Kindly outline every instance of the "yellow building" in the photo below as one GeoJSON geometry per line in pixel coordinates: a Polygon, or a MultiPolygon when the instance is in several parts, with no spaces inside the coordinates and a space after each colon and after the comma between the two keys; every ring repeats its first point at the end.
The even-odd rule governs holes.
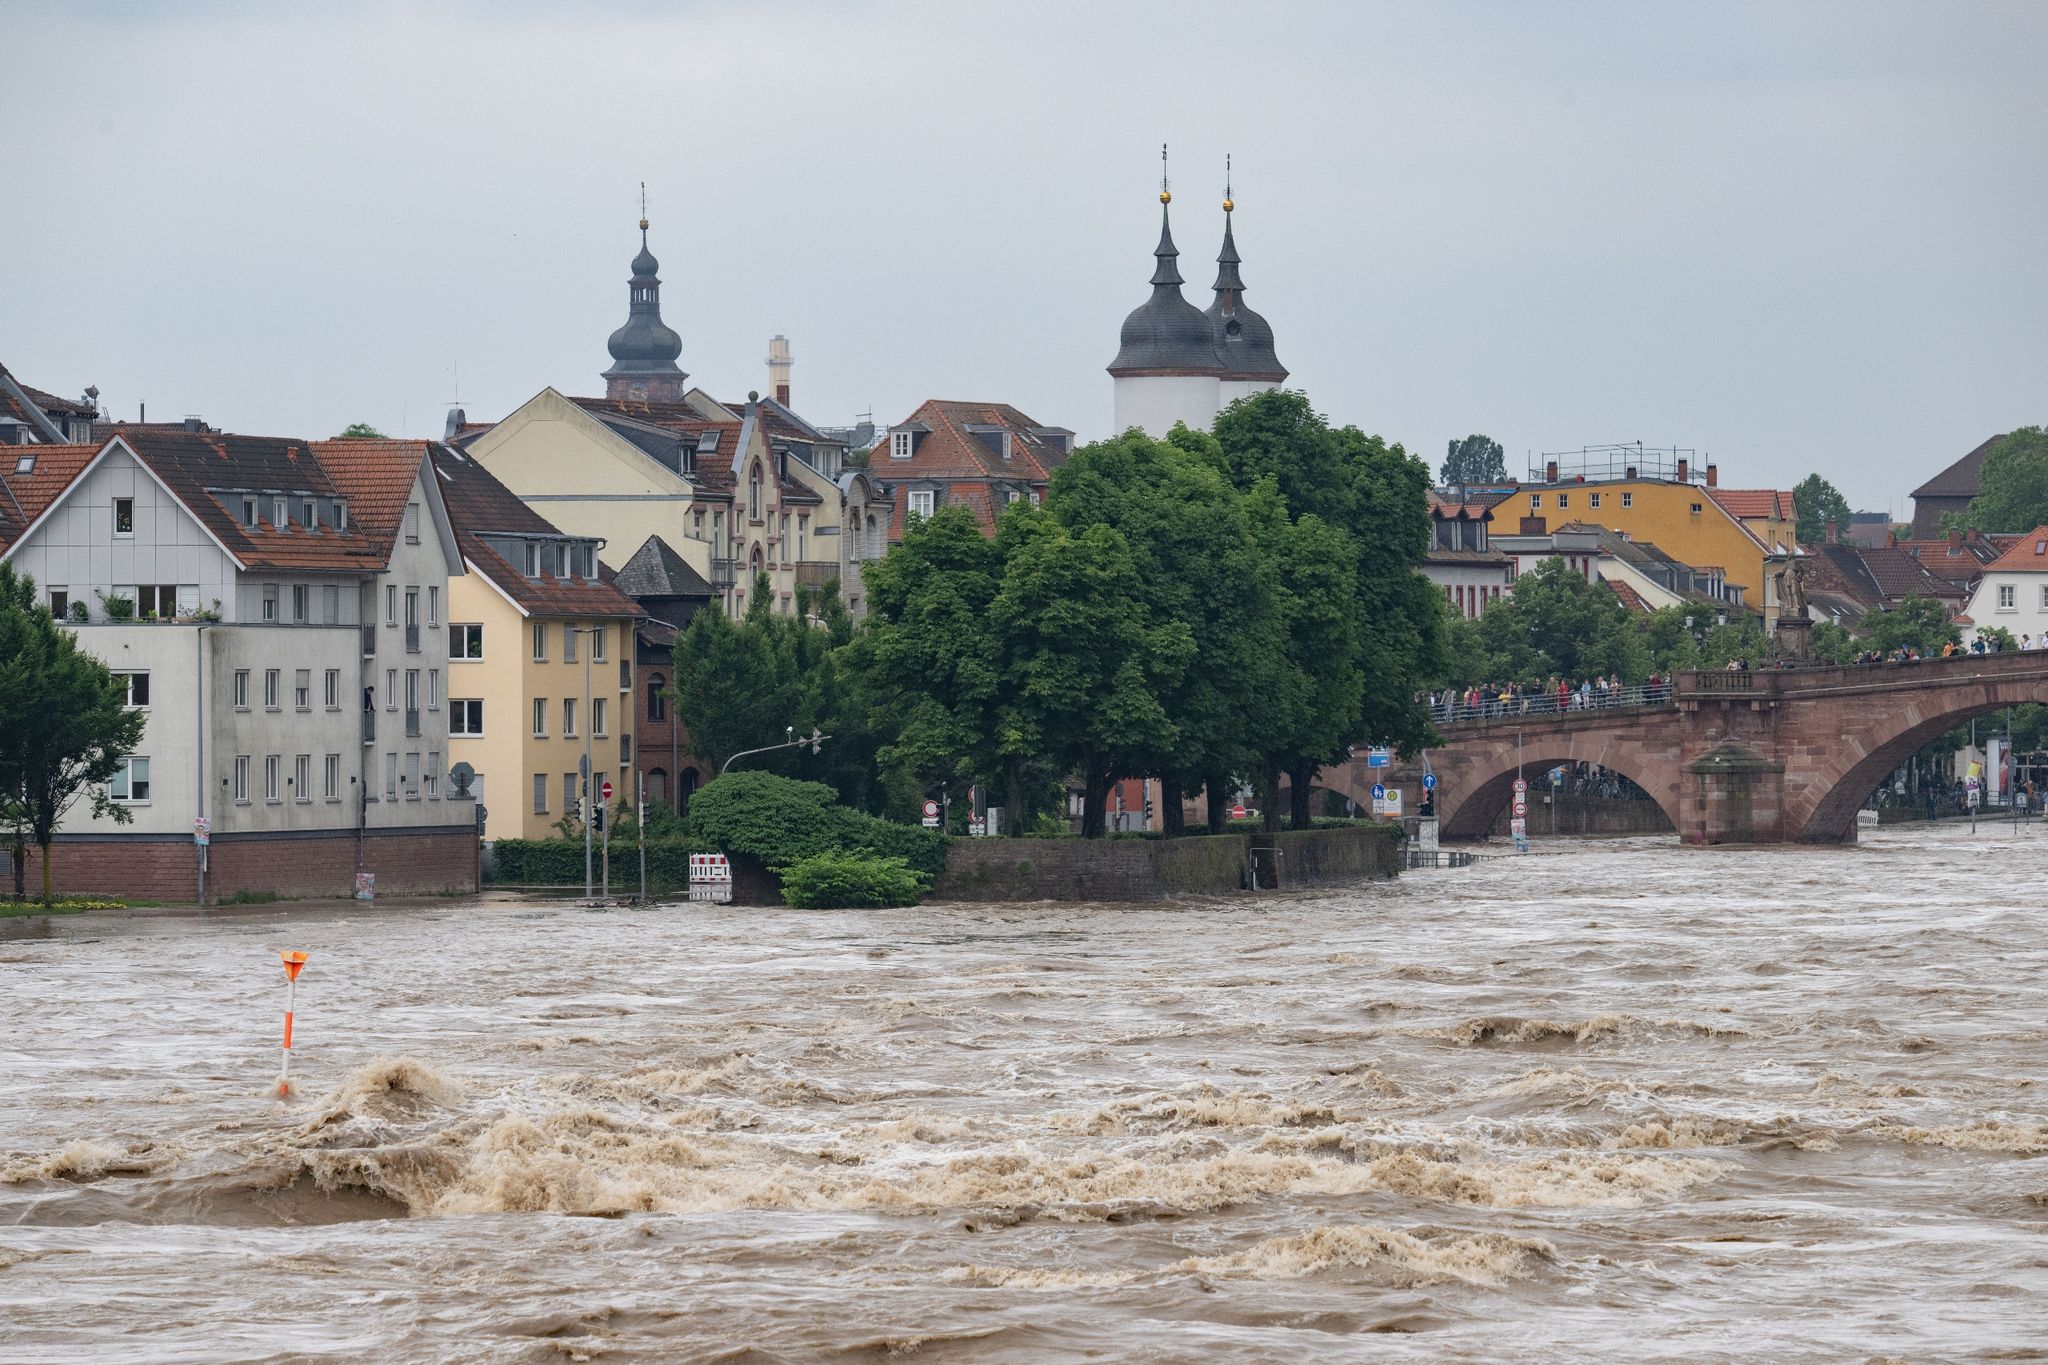
{"type": "Polygon", "coordinates": [[[477,795],[488,810],[485,838],[555,838],[558,820],[583,813],[582,761],[589,755],[593,792],[608,778],[615,785],[614,802],[633,796],[634,635],[638,606],[600,576],[600,539],[566,535],[535,513],[472,459],[449,446],[435,446],[434,464],[468,575],[450,579],[448,694],[451,762],[466,762],[477,772],[477,795]]]}
{"type": "Polygon", "coordinates": [[[1567,476],[1554,461],[1545,467],[1545,482],[1520,489],[1494,511],[1503,520],[1509,507],[1556,524],[1575,522],[1603,526],[1637,541],[1651,542],[1671,558],[1699,570],[1719,569],[1726,583],[1742,590],[1744,608],[1761,618],[1766,633],[1775,630],[1781,609],[1798,604],[1794,572],[1796,516],[1789,491],[1720,489],[1716,466],[1709,465],[1698,475],[1682,457],[1673,468],[1646,478],[1643,467],[1623,467],[1620,477],[1567,476]]]}

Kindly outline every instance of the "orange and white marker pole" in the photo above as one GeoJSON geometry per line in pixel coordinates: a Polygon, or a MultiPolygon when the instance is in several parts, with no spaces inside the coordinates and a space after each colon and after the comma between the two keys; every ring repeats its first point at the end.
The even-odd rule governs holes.
{"type": "Polygon", "coordinates": [[[296,980],[310,956],[306,952],[285,950],[279,953],[287,978],[287,1002],[284,1015],[281,1068],[278,1083],[278,1095],[285,1098],[290,1092],[289,1069],[291,1053],[296,980]]]}

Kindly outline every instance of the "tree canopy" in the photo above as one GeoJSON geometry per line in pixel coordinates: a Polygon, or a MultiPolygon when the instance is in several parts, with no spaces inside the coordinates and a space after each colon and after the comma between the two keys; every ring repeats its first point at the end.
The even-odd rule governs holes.
{"type": "Polygon", "coordinates": [[[1507,478],[1504,449],[1500,443],[1483,434],[1472,434],[1461,440],[1453,438],[1448,443],[1447,455],[1440,474],[1441,483],[1451,486],[1497,483],[1507,478]]]}
{"type": "Polygon", "coordinates": [[[66,811],[83,796],[96,814],[124,823],[132,818],[128,808],[111,802],[105,785],[140,742],[147,713],[126,708],[126,687],[106,666],[80,649],[72,632],[60,629],[37,598],[33,579],[0,562],[0,819],[17,831],[17,841],[33,842],[42,852],[43,900],[52,898],[52,834],[66,811]]]}
{"type": "Polygon", "coordinates": [[[1977,530],[1990,533],[2023,533],[2048,523],[2048,432],[2038,425],[2019,428],[2002,439],[1987,454],[1979,472],[1979,492],[1964,512],[1943,517],[1943,530],[1977,530]]]}
{"type": "Polygon", "coordinates": [[[383,440],[389,438],[372,424],[359,422],[350,424],[335,439],[374,439],[383,440]]]}
{"type": "Polygon", "coordinates": [[[1574,681],[1617,673],[1627,683],[1642,683],[1652,669],[1650,645],[1622,602],[1603,581],[1589,580],[1561,558],[1551,558],[1515,579],[1513,595],[1490,607],[1470,629],[1460,633],[1478,658],[1465,666],[1475,681],[1514,682],[1535,685],[1554,679],[1574,681]]]}
{"type": "Polygon", "coordinates": [[[1818,473],[1812,473],[1795,485],[1793,492],[1797,517],[1796,535],[1799,542],[1805,544],[1817,544],[1824,542],[1827,525],[1831,522],[1843,529],[1847,529],[1851,516],[1850,505],[1834,485],[1818,473]]]}
{"type": "Polygon", "coordinates": [[[1861,619],[1860,647],[1886,653],[1908,646],[1921,654],[1936,654],[1946,643],[1961,643],[1961,630],[1949,617],[1946,608],[1934,599],[1912,594],[1890,609],[1868,613],[1861,619]]]}

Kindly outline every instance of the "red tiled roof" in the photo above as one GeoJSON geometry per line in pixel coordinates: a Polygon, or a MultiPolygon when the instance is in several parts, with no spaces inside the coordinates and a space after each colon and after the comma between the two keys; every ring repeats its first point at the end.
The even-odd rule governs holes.
{"type": "Polygon", "coordinates": [[[354,498],[331,478],[310,443],[294,438],[261,437],[128,425],[109,438],[125,443],[236,558],[249,567],[365,573],[380,569],[386,558],[362,530],[354,498]],[[265,500],[273,494],[286,496],[291,515],[300,495],[341,495],[349,499],[349,528],[341,532],[332,527],[274,526],[265,508],[254,528],[241,522],[238,490],[250,492],[265,500]]]}
{"type": "Polygon", "coordinates": [[[350,525],[361,529],[378,554],[380,564],[389,560],[412,490],[428,457],[429,441],[417,440],[337,439],[312,443],[316,456],[329,471],[337,489],[348,499],[350,525]]]}
{"type": "Polygon", "coordinates": [[[537,616],[636,617],[641,614],[638,606],[601,574],[597,582],[545,573],[532,578],[505,560],[483,537],[491,532],[554,536],[564,535],[468,455],[436,442],[428,451],[463,557],[524,610],[537,616]]]}
{"type": "Polygon", "coordinates": [[[1712,487],[1705,490],[1709,496],[1732,515],[1744,519],[1796,520],[1793,494],[1789,491],[1727,489],[1712,487]]]}
{"type": "Polygon", "coordinates": [[[1631,584],[1615,579],[1602,579],[1631,613],[1647,614],[1652,610],[1631,584]]]}
{"type": "Polygon", "coordinates": [[[20,447],[0,447],[0,548],[4,548],[32,524],[100,451],[99,445],[36,445],[20,447]],[[33,470],[23,475],[14,472],[17,461],[26,456],[34,456],[33,470]]]}
{"type": "Polygon", "coordinates": [[[2048,525],[2044,525],[2022,536],[2009,550],[1985,567],[1985,572],[2048,572],[2048,525]]]}

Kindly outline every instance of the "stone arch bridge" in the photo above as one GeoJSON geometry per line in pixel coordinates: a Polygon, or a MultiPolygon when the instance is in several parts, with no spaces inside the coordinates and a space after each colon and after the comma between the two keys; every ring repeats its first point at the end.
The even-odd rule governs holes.
{"type": "MultiPolygon", "coordinates": [[[[1655,800],[1686,843],[1854,842],[1857,810],[1906,758],[1957,724],[2019,704],[2048,701],[2048,651],[2008,652],[1905,663],[1678,675],[1668,701],[1653,706],[1588,709],[1551,715],[1505,715],[1438,725],[1446,743],[1429,754],[1443,839],[1483,839],[1507,805],[1518,771],[1534,778],[1559,763],[1588,762],[1621,772],[1655,800]]],[[[1419,805],[1421,764],[1370,770],[1361,753],[1349,763],[1323,770],[1317,784],[1368,804],[1376,775],[1403,788],[1409,812],[1419,805]]]]}

